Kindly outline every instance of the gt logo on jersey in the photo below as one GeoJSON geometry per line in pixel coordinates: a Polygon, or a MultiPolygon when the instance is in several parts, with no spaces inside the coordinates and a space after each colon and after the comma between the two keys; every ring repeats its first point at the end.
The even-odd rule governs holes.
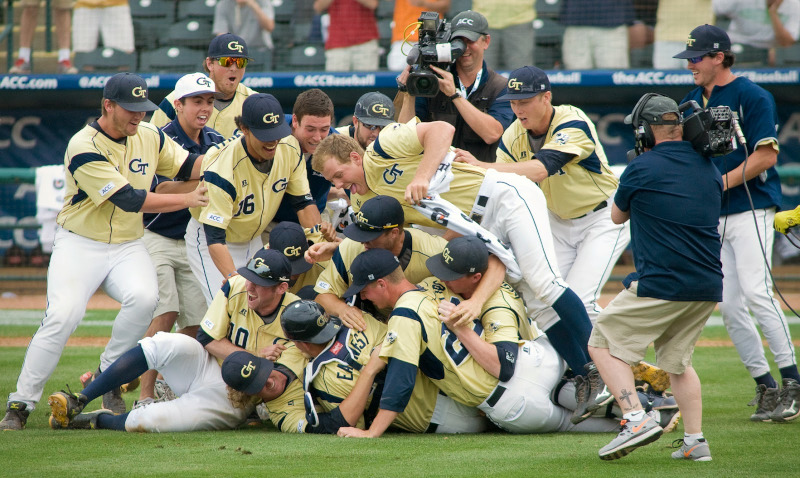
{"type": "Polygon", "coordinates": [[[235,41],[232,41],[227,44],[227,47],[229,50],[236,51],[242,54],[244,46],[238,43],[238,41],[233,40],[235,41]]]}
{"type": "Polygon", "coordinates": [[[145,163],[141,158],[134,158],[129,164],[129,169],[132,173],[144,175],[146,174],[146,169],[149,165],[149,163],[145,163]]]}
{"type": "Polygon", "coordinates": [[[522,86],[523,83],[515,78],[510,78],[507,85],[508,89],[517,91],[521,90],[522,86]]]}
{"type": "Polygon", "coordinates": [[[378,114],[382,116],[388,116],[389,110],[389,108],[380,103],[376,103],[371,107],[372,112],[378,114]]]}
{"type": "Polygon", "coordinates": [[[570,139],[569,135],[565,132],[562,131],[557,133],[556,134],[553,138],[554,142],[559,145],[563,145],[567,143],[570,139]]]}
{"type": "Polygon", "coordinates": [[[289,246],[289,247],[284,248],[283,253],[287,258],[292,257],[297,257],[301,256],[302,252],[302,247],[298,246],[289,246]]]}
{"type": "Polygon", "coordinates": [[[147,90],[139,86],[136,86],[131,92],[131,94],[135,97],[142,98],[146,98],[147,94],[147,90]]]}
{"type": "Polygon", "coordinates": [[[278,193],[286,189],[288,185],[288,181],[286,178],[282,178],[272,184],[272,188],[273,192],[278,193]]]}
{"type": "Polygon", "coordinates": [[[405,172],[397,168],[397,162],[388,168],[384,171],[383,176],[384,181],[388,184],[394,184],[397,180],[405,172]]]}
{"type": "Polygon", "coordinates": [[[280,116],[273,113],[267,113],[262,117],[262,121],[266,124],[278,124],[280,120],[280,116]]]}
{"type": "Polygon", "coordinates": [[[243,366],[241,370],[241,375],[244,379],[250,376],[255,368],[255,366],[252,361],[249,361],[247,365],[243,366]]]}

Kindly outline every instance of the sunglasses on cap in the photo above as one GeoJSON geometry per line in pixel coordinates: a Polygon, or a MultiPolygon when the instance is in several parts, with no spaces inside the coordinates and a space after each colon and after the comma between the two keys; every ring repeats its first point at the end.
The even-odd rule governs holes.
{"type": "Polygon", "coordinates": [[[716,52],[710,52],[704,55],[687,59],[689,63],[694,64],[696,64],[702,62],[705,57],[716,57],[717,53],[720,53],[715,51],[716,52]]]}
{"type": "Polygon", "coordinates": [[[249,58],[237,57],[221,57],[217,59],[219,65],[227,68],[228,67],[235,63],[241,70],[246,67],[249,61],[249,58]]]}
{"type": "Polygon", "coordinates": [[[393,229],[400,226],[398,224],[392,224],[381,226],[376,226],[360,220],[357,218],[355,223],[360,230],[367,231],[379,231],[393,229]]]}
{"type": "Polygon", "coordinates": [[[255,257],[248,262],[247,269],[254,273],[262,279],[283,282],[287,282],[289,279],[274,273],[261,257],[255,257]]]}

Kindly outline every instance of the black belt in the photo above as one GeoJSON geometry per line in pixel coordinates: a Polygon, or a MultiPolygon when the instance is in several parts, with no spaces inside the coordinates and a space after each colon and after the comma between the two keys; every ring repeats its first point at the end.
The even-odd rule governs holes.
{"type": "MultiPolygon", "coordinates": [[[[608,206],[608,201],[604,200],[595,207],[591,212],[596,212],[603,209],[608,206]]],[[[577,219],[582,218],[588,215],[588,213],[581,216],[574,218],[577,219]]]]}
{"type": "Polygon", "coordinates": [[[495,405],[503,395],[506,390],[506,388],[502,386],[498,385],[490,396],[486,400],[486,404],[491,407],[494,407],[495,405]]]}

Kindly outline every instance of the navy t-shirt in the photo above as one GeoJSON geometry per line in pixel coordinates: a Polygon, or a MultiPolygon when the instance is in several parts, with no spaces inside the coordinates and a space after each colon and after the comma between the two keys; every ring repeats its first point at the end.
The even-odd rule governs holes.
{"type": "Polygon", "coordinates": [[[675,301],[711,301],[718,302],[722,300],[722,275],[720,257],[720,237],[718,233],[719,211],[722,193],[722,180],[719,172],[710,160],[696,153],[690,143],[682,141],[663,142],[631,161],[622,174],[614,202],[621,211],[630,211],[631,243],[636,271],[623,280],[626,287],[634,280],[638,280],[638,296],[675,301]]]}
{"type": "MultiPolygon", "coordinates": [[[[777,144],[777,132],[778,124],[776,106],[773,96],[768,92],[745,77],[739,77],[727,85],[714,87],[706,107],[719,106],[727,106],[739,114],[739,122],[747,142],[747,149],[740,147],[728,155],[712,158],[713,162],[723,174],[736,168],[754,151],[759,142],[773,138],[777,144]]],[[[767,171],[766,182],[759,177],[748,180],[747,185],[755,208],[761,209],[781,206],[781,190],[780,179],[775,168],[771,167],[767,171]]],[[[721,215],[734,214],[751,210],[750,203],[744,186],[740,185],[724,193],[721,208],[721,215]]],[[[682,102],[693,100],[703,107],[703,87],[698,87],[689,93],[682,102]]]]}
{"type": "MultiPolygon", "coordinates": [[[[143,216],[144,228],[168,238],[179,240],[184,238],[188,222],[191,216],[187,208],[167,213],[145,213],[143,216]]],[[[201,130],[198,143],[188,137],[180,125],[177,118],[163,127],[162,131],[189,152],[197,154],[205,154],[213,145],[223,142],[225,138],[212,128],[205,127],[201,130]]],[[[172,180],[171,178],[155,175],[150,189],[153,193],[159,183],[172,180]]]]}

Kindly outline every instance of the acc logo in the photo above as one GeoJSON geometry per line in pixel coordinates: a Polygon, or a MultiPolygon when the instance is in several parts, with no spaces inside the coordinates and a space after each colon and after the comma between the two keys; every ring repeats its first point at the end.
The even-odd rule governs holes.
{"type": "Polygon", "coordinates": [[[554,142],[557,144],[562,145],[566,144],[569,140],[569,136],[567,133],[563,132],[558,132],[553,138],[554,142]]]}
{"type": "Polygon", "coordinates": [[[240,44],[236,40],[232,41],[227,44],[227,48],[230,50],[234,50],[240,53],[244,51],[243,50],[244,46],[240,44]]]}
{"type": "Polygon", "coordinates": [[[138,86],[134,88],[131,92],[134,97],[145,98],[147,95],[147,90],[141,87],[138,86]]]}
{"type": "Polygon", "coordinates": [[[113,190],[115,186],[113,182],[110,182],[102,188],[99,191],[100,196],[105,196],[109,191],[113,190]]]}
{"type": "Polygon", "coordinates": [[[393,344],[396,341],[397,337],[397,333],[394,331],[389,331],[386,336],[386,340],[389,344],[393,344]]]}
{"type": "Polygon", "coordinates": [[[246,378],[250,376],[252,372],[255,368],[255,366],[251,360],[247,365],[243,366],[241,370],[241,377],[246,378]]]}
{"type": "Polygon", "coordinates": [[[379,103],[375,103],[371,108],[372,112],[384,116],[388,116],[389,112],[389,108],[379,103]]]}
{"type": "Polygon", "coordinates": [[[207,215],[207,219],[214,222],[221,224],[225,223],[224,222],[223,217],[219,215],[210,213],[207,215]]]}
{"type": "Polygon", "coordinates": [[[463,25],[461,24],[473,25],[473,19],[469,18],[463,18],[457,22],[456,26],[463,25]]]}
{"type": "Polygon", "coordinates": [[[146,169],[150,164],[143,162],[141,158],[134,158],[129,164],[129,170],[134,173],[137,173],[142,175],[146,175],[146,169]]]}
{"type": "Polygon", "coordinates": [[[290,247],[286,247],[283,251],[283,254],[288,257],[300,256],[302,248],[299,246],[288,246],[290,247]]]}
{"type": "Polygon", "coordinates": [[[386,169],[383,174],[383,179],[387,184],[391,184],[395,183],[398,178],[404,174],[402,170],[398,169],[397,164],[398,163],[394,163],[391,167],[386,169]]]}
{"type": "Polygon", "coordinates": [[[443,258],[447,264],[450,264],[453,260],[453,258],[448,247],[445,247],[442,253],[443,257],[443,258]]]}
{"type": "Polygon", "coordinates": [[[288,185],[288,181],[286,178],[282,178],[278,180],[272,185],[272,190],[276,193],[280,192],[286,189],[288,185]]]}
{"type": "Polygon", "coordinates": [[[273,113],[268,113],[264,115],[262,119],[265,124],[278,124],[280,120],[280,116],[273,113]]]}
{"type": "Polygon", "coordinates": [[[523,83],[515,78],[511,78],[508,82],[508,85],[507,85],[509,89],[517,90],[521,90],[522,86],[523,83]]]}
{"type": "Polygon", "coordinates": [[[211,87],[211,83],[209,79],[205,77],[198,77],[196,81],[197,84],[209,88],[211,87]]]}

